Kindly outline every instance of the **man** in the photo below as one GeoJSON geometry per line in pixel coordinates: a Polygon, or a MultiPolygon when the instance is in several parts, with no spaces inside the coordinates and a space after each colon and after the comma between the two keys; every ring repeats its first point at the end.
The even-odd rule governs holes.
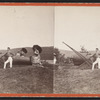
{"type": "Polygon", "coordinates": [[[4,69],[6,69],[7,62],[8,63],[10,63],[10,68],[12,68],[13,57],[12,59],[13,55],[11,52],[10,47],[7,48],[7,53],[5,54],[7,57],[7,59],[4,63],[4,69]]]}
{"type": "Polygon", "coordinates": [[[56,54],[54,52],[54,63],[55,65],[57,61],[56,57],[56,54]]]}
{"type": "Polygon", "coordinates": [[[16,54],[16,56],[19,56],[20,58],[21,55],[19,50],[16,54]]]}
{"type": "Polygon", "coordinates": [[[20,52],[20,56],[23,57],[24,57],[27,52],[26,48],[22,48],[20,52]]]}
{"type": "Polygon", "coordinates": [[[96,53],[95,54],[96,58],[95,62],[93,62],[92,66],[92,70],[94,70],[94,67],[97,63],[98,65],[99,70],[100,68],[100,52],[98,48],[96,48],[96,53]]]}

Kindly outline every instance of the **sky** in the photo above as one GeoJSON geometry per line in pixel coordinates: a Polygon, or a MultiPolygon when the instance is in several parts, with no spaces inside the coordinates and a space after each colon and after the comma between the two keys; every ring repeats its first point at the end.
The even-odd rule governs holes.
{"type": "Polygon", "coordinates": [[[8,47],[14,48],[25,47],[31,47],[36,44],[40,45],[41,46],[53,46],[54,44],[54,12],[54,8],[53,6],[49,7],[51,6],[45,7],[47,6],[0,6],[0,49],[6,49],[8,47]]]}
{"type": "Polygon", "coordinates": [[[55,33],[54,38],[55,38],[54,42],[54,46],[57,48],[67,50],[71,50],[61,42],[63,42],[63,41],[74,48],[76,50],[80,50],[81,46],[83,46],[88,50],[95,50],[95,48],[99,48],[100,50],[100,7],[82,7],[76,6],[78,7],[72,6],[74,7],[70,6],[62,6],[64,7],[57,6],[59,7],[55,7],[55,33]]]}

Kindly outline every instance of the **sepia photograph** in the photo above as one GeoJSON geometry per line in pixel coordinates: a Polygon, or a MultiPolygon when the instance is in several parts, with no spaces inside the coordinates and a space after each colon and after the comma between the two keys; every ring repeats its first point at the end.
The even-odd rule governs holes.
{"type": "Polygon", "coordinates": [[[0,6],[0,51],[0,94],[10,94],[13,96],[35,96],[39,97],[40,96],[47,97],[52,96],[50,97],[63,96],[71,96],[74,94],[85,94],[100,94],[100,87],[99,89],[100,81],[100,43],[100,6],[74,6],[76,5],[71,6],[65,5],[60,6],[52,4],[53,5],[45,4],[40,6],[37,4],[36,6],[31,4],[29,6],[28,3],[24,5],[17,6],[13,5],[5,6],[0,6]],[[21,94],[23,95],[16,95],[21,94]]]}
{"type": "Polygon", "coordinates": [[[54,80],[53,84],[54,86],[53,90],[54,89],[53,93],[56,94],[100,94],[100,7],[95,7],[97,6],[92,7],[84,6],[56,6],[55,9],[55,21],[54,48],[55,46],[54,53],[54,62],[55,66],[54,71],[54,80]]]}
{"type": "Polygon", "coordinates": [[[36,94],[43,93],[53,93],[53,55],[54,35],[54,7],[48,6],[49,7],[43,6],[0,6],[0,28],[1,26],[0,33],[0,93],[13,94],[15,93],[20,94],[29,93],[33,94],[38,93],[36,94]]]}

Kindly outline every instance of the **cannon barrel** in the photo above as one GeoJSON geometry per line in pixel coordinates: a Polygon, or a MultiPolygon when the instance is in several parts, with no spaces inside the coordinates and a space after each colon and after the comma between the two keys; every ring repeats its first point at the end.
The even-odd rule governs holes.
{"type": "MultiPolygon", "coordinates": [[[[83,60],[85,62],[89,65],[87,66],[91,66],[92,62],[90,61],[85,57],[77,51],[70,46],[64,42],[62,43],[65,44],[67,46],[79,56],[82,60],[79,61],[83,62],[81,61],[83,60]]],[[[74,60],[75,60],[75,59],[74,58],[74,60]]]]}
{"type": "Polygon", "coordinates": [[[13,60],[13,64],[18,65],[31,65],[31,58],[29,57],[14,57],[13,60]]]}

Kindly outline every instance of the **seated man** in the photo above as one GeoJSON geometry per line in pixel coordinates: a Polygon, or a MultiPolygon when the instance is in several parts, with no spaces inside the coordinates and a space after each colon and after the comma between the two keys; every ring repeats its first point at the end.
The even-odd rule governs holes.
{"type": "Polygon", "coordinates": [[[26,48],[23,48],[17,52],[15,56],[16,57],[25,57],[25,55],[27,52],[26,48]]]}
{"type": "Polygon", "coordinates": [[[23,57],[24,57],[27,52],[28,51],[24,48],[22,48],[20,52],[20,56],[23,57]]]}
{"type": "Polygon", "coordinates": [[[16,54],[16,56],[20,56],[20,52],[19,50],[16,54]]]}

